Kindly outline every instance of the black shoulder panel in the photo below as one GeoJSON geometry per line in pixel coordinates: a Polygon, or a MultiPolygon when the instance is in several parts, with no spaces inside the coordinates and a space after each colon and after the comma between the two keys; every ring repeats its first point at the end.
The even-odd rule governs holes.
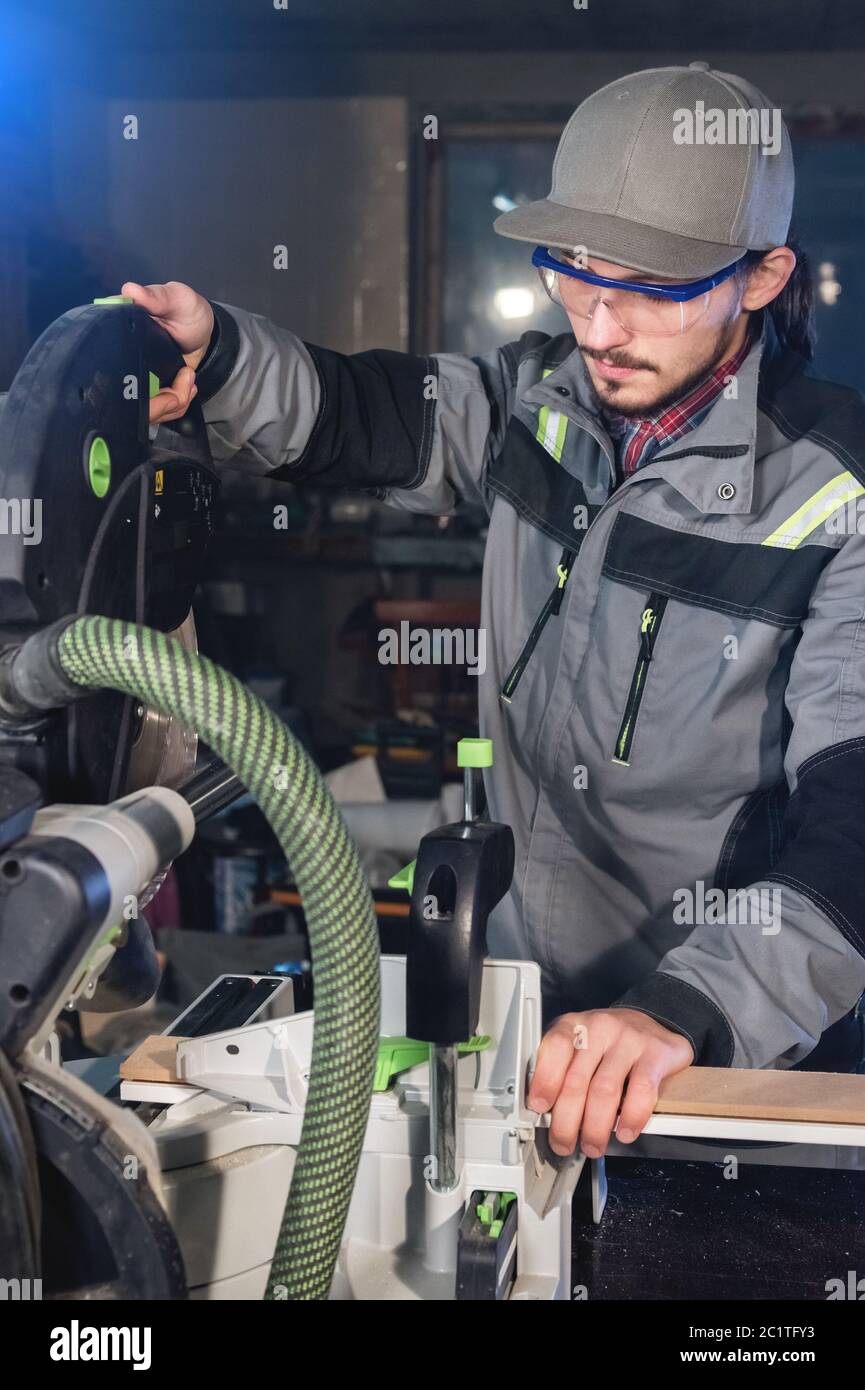
{"type": "Polygon", "coordinates": [[[306,343],[317,371],[321,393],[319,413],[305,449],[298,461],[275,470],[268,476],[294,482],[312,482],[321,487],[380,491],[392,488],[416,488],[424,482],[429,465],[434,427],[436,366],[433,359],[379,348],[348,356],[306,343]]]}
{"type": "Polygon", "coordinates": [[[808,436],[837,457],[842,466],[853,474],[859,482],[865,483],[865,399],[852,387],[828,381],[816,375],[799,354],[786,350],[772,360],[766,372],[761,374],[758,406],[790,440],[808,436]]]}
{"type": "Polygon", "coordinates": [[[788,885],[804,894],[823,912],[859,954],[865,957],[865,815],[863,811],[865,780],[865,738],[859,737],[825,748],[805,761],[798,770],[797,787],[788,804],[783,829],[783,850],[766,879],[788,885]]]}
{"type": "Polygon", "coordinates": [[[679,532],[620,510],[613,523],[603,564],[605,576],[645,592],[659,592],[675,599],[742,618],[750,618],[783,628],[797,628],[807,615],[813,591],[823,569],[837,552],[824,545],[804,545],[792,550],[755,543],[723,541],[702,534],[679,532]]]}
{"type": "MultiPolygon", "coordinates": [[[[489,488],[506,500],[528,522],[567,548],[578,552],[585,531],[600,510],[599,506],[589,503],[579,479],[556,463],[520,420],[512,417],[509,422],[502,451],[491,463],[487,477],[489,488]],[[578,527],[574,520],[576,506],[585,508],[585,523],[578,527]]],[[[594,440],[584,432],[580,437],[585,448],[596,448],[594,440]]]]}

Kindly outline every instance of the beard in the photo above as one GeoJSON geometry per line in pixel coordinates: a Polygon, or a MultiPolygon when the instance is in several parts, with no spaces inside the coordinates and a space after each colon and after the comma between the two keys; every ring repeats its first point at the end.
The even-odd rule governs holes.
{"type": "MultiPolygon", "coordinates": [[[[629,385],[628,381],[603,383],[609,395],[600,395],[590,374],[588,382],[595,407],[599,414],[609,409],[627,418],[655,417],[686,395],[708,376],[729,354],[729,348],[735,336],[735,319],[721,326],[697,363],[675,381],[655,394],[633,403],[617,400],[619,392],[626,392],[629,385]]],[[[629,358],[627,353],[619,353],[615,350],[609,353],[579,347],[583,358],[606,358],[615,366],[637,368],[657,372],[658,368],[652,363],[629,358]]]]}

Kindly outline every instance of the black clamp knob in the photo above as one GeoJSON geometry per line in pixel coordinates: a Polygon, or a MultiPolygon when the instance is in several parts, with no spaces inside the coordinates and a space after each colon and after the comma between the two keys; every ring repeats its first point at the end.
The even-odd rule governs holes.
{"type": "Polygon", "coordinates": [[[414,871],[407,952],[407,1035],[442,1047],[468,1040],[477,1030],[488,915],[511,886],[515,857],[513,833],[508,825],[464,821],[438,828],[422,838],[414,871]]]}

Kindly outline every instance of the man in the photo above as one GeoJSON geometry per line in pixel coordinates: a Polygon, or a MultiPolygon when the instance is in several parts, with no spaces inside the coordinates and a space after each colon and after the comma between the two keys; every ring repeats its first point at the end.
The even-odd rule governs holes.
{"type": "Polygon", "coordinates": [[[306,344],[259,316],[205,300],[185,285],[123,287],[176,337],[189,365],[153,401],[153,419],[177,418],[199,390],[216,460],[297,483],[366,489],[406,510],[448,512],[471,500],[490,513],[482,600],[489,661],[479,689],[481,731],[495,740],[496,765],[487,787],[491,816],[513,826],[518,853],[513,889],[490,923],[490,953],[537,959],[542,971],[548,1024],[531,1087],[530,1105],[551,1114],[551,1144],[559,1152],[603,1153],[613,1129],[627,1143],[647,1124],[662,1078],[690,1065],[856,1069],[863,1058],[858,1004],[865,982],[865,544],[847,513],[865,491],[865,408],[856,392],[815,379],[806,369],[811,337],[804,268],[787,242],[794,187],[789,135],[763,95],[742,80],[699,63],[635,73],[596,92],[572,116],[557,150],[550,197],[500,216],[495,230],[537,245],[533,260],[574,331],[552,338],[534,331],[481,359],[449,354],[424,359],[382,350],[346,356],[306,344]]]}

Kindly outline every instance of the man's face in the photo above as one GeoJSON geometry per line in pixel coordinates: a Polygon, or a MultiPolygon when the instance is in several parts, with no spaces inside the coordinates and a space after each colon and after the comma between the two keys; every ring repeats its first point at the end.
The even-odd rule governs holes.
{"type": "MultiPolygon", "coordinates": [[[[690,389],[739,348],[745,337],[748,315],[741,311],[742,286],[736,275],[709,292],[706,310],[684,334],[668,337],[631,334],[622,328],[605,304],[598,302],[590,321],[565,310],[588,370],[599,406],[627,416],[656,415],[690,389]]],[[[662,284],[675,282],[646,276],[631,269],[591,257],[584,268],[603,277],[662,284]]]]}

